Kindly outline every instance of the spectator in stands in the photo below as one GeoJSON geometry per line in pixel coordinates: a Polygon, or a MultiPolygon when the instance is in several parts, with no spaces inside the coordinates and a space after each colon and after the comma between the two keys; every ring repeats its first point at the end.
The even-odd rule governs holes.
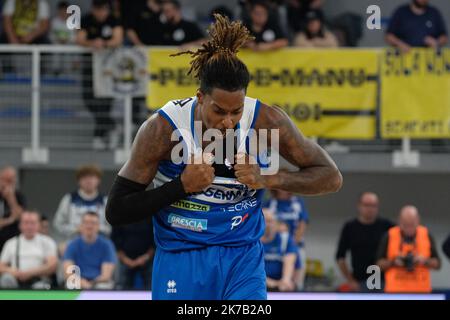
{"type": "Polygon", "coordinates": [[[270,291],[294,291],[295,289],[294,275],[296,262],[298,251],[293,239],[287,232],[279,232],[279,226],[275,214],[268,208],[263,209],[266,225],[265,232],[261,239],[264,246],[264,255],[267,286],[270,291]]]}
{"type": "Polygon", "coordinates": [[[111,239],[115,245],[119,261],[118,270],[118,275],[117,288],[123,290],[134,289],[134,281],[137,275],[141,276],[144,289],[151,289],[152,264],[155,247],[153,237],[153,228],[152,219],[140,223],[132,224],[127,226],[113,227],[111,235],[111,239]]]}
{"type": "Polygon", "coordinates": [[[367,291],[367,286],[366,281],[369,275],[367,273],[367,267],[375,264],[377,250],[380,240],[388,229],[393,226],[393,223],[386,219],[379,217],[379,200],[377,194],[370,192],[364,192],[359,196],[358,207],[358,216],[345,224],[340,235],[336,256],[337,263],[341,272],[347,281],[352,291],[367,291]],[[346,255],[349,250],[351,254],[351,262],[352,270],[349,269],[346,260],[346,255]]]}
{"type": "Polygon", "coordinates": [[[180,3],[176,0],[164,0],[162,6],[162,18],[164,22],[163,43],[164,45],[188,47],[200,45],[205,40],[202,32],[198,26],[193,22],[187,21],[182,18],[180,3]]]}
{"type": "MultiPolygon", "coordinates": [[[[129,18],[123,17],[123,21],[126,21],[126,31],[127,39],[135,46],[163,45],[163,40],[164,26],[161,20],[161,0],[144,0],[139,6],[139,2],[136,2],[133,6],[133,11],[131,14],[131,9],[127,9],[129,13],[124,13],[132,16],[129,18]]],[[[141,110],[146,109],[145,102],[145,98],[133,98],[132,120],[134,125],[134,132],[140,127],[142,121],[141,116],[141,110]]],[[[123,6],[129,6],[134,1],[120,1],[123,6]]]]}
{"type": "Polygon", "coordinates": [[[60,45],[67,44],[75,44],[76,35],[75,30],[67,28],[67,20],[69,16],[67,9],[70,5],[65,1],[60,1],[57,6],[57,15],[51,20],[50,31],[49,36],[51,43],[60,45]]]}
{"type": "MultiPolygon", "coordinates": [[[[77,44],[96,50],[116,48],[122,45],[123,41],[123,30],[118,21],[111,13],[110,5],[108,0],[93,0],[91,12],[82,18],[81,25],[81,29],[77,32],[76,39],[77,44]]],[[[112,105],[112,100],[108,98],[95,98],[93,94],[92,57],[90,53],[83,55],[83,76],[82,81],[83,99],[87,108],[93,115],[95,124],[94,131],[93,148],[99,150],[107,148],[107,138],[114,128],[114,122],[110,116],[110,112],[112,105]]]]}
{"type": "Polygon", "coordinates": [[[442,249],[446,256],[450,259],[450,234],[446,239],[443,244],[442,249]]]}
{"type": "Polygon", "coordinates": [[[306,261],[306,255],[304,241],[304,237],[307,226],[309,222],[309,216],[304,202],[302,198],[295,196],[289,192],[281,190],[272,190],[272,198],[263,206],[274,212],[278,221],[284,223],[287,227],[288,232],[294,241],[298,249],[298,258],[296,262],[295,282],[298,290],[302,290],[304,286],[304,282],[306,261]]]}
{"type": "Polygon", "coordinates": [[[25,205],[25,196],[16,188],[17,182],[17,171],[12,167],[8,166],[0,170],[0,250],[1,250],[5,242],[11,238],[19,234],[18,223],[21,214],[24,210],[25,205]]]}
{"type": "Polygon", "coordinates": [[[13,238],[7,241],[1,253],[0,262],[0,287],[4,289],[30,289],[49,289],[51,282],[50,277],[56,272],[57,264],[57,250],[56,243],[49,237],[45,235],[39,234],[39,228],[40,218],[38,213],[33,211],[28,211],[23,213],[20,219],[20,235],[13,238]]]}
{"type": "MultiPolygon", "coordinates": [[[[66,1],[60,1],[57,6],[57,13],[55,17],[51,20],[49,36],[50,42],[53,44],[62,45],[75,44],[76,33],[74,29],[69,29],[67,26],[67,19],[69,18],[69,14],[67,13],[67,9],[69,5],[66,1]]],[[[63,74],[70,74],[72,65],[74,64],[73,56],[59,52],[51,55],[50,66],[51,73],[56,75],[63,74]]]]}
{"type": "Polygon", "coordinates": [[[429,5],[429,0],[412,0],[410,4],[403,5],[395,11],[391,19],[386,35],[386,40],[388,44],[399,48],[402,52],[406,53],[410,51],[411,47],[427,47],[436,48],[444,46],[448,41],[446,26],[441,14],[436,8],[429,5]]]}
{"type": "Polygon", "coordinates": [[[43,215],[40,215],[40,224],[39,233],[48,236],[50,236],[50,223],[47,217],[43,215]]]}
{"type": "Polygon", "coordinates": [[[312,10],[307,12],[305,17],[306,23],[305,31],[299,32],[296,36],[294,40],[294,46],[302,47],[329,48],[333,48],[338,47],[338,41],[334,34],[325,28],[322,16],[318,10],[312,10]]]}
{"type": "Polygon", "coordinates": [[[63,270],[65,270],[65,277],[67,278],[72,274],[67,270],[73,270],[74,266],[79,267],[81,280],[80,281],[81,289],[111,289],[114,287],[113,274],[117,259],[112,241],[99,234],[100,221],[98,213],[92,212],[86,212],[83,216],[80,228],[80,236],[70,241],[64,254],[63,259],[63,270]]]}
{"type": "Polygon", "coordinates": [[[113,6],[114,16],[118,19],[120,19],[120,22],[124,29],[128,29],[133,22],[139,12],[146,4],[147,0],[131,0],[133,1],[125,0],[112,0],[113,6]]]}
{"type": "Polygon", "coordinates": [[[307,13],[312,10],[316,11],[320,16],[320,20],[324,22],[324,15],[322,10],[323,0],[287,0],[287,15],[288,23],[290,28],[294,33],[298,33],[302,31],[305,31],[306,27],[305,22],[307,13]]]}
{"type": "Polygon", "coordinates": [[[434,240],[426,227],[420,225],[420,220],[419,213],[416,207],[409,205],[403,207],[400,212],[398,226],[393,227],[385,234],[380,243],[377,255],[377,263],[385,273],[385,292],[392,292],[415,293],[419,292],[428,293],[432,292],[430,270],[439,270],[441,264],[437,252],[434,240]]]}
{"type": "Polygon", "coordinates": [[[288,46],[288,41],[283,33],[279,24],[274,20],[269,20],[269,10],[267,4],[263,1],[253,2],[250,11],[250,16],[251,20],[247,27],[255,38],[255,40],[248,42],[247,47],[255,51],[266,51],[278,49],[288,46]]]}
{"type": "Polygon", "coordinates": [[[99,191],[99,186],[101,182],[102,172],[96,165],[86,165],[79,168],[76,173],[76,177],[78,184],[78,190],[65,194],[61,200],[53,221],[53,227],[59,234],[63,242],[60,249],[64,252],[65,242],[72,238],[78,234],[81,221],[84,214],[91,211],[98,213],[99,217],[100,231],[106,235],[110,235],[111,227],[105,219],[106,196],[99,191]]]}
{"type": "Polygon", "coordinates": [[[136,46],[151,45],[159,45],[163,44],[163,25],[160,20],[161,16],[161,1],[157,0],[148,0],[135,14],[133,20],[129,22],[127,30],[127,36],[131,43],[136,46]]]}
{"type": "Polygon", "coordinates": [[[228,7],[224,6],[216,6],[210,11],[209,18],[210,23],[212,23],[215,21],[214,14],[219,14],[226,17],[231,21],[233,21],[234,20],[233,15],[233,13],[228,7]]]}
{"type": "Polygon", "coordinates": [[[49,42],[46,37],[48,31],[49,25],[50,8],[46,0],[6,0],[2,10],[3,18],[3,30],[4,34],[1,37],[1,43],[20,44],[41,44],[49,42]]]}
{"type": "Polygon", "coordinates": [[[240,17],[240,20],[246,25],[251,24],[251,10],[253,5],[256,4],[262,3],[268,8],[269,14],[268,20],[276,23],[280,23],[280,18],[279,13],[280,3],[285,0],[276,0],[272,1],[268,0],[239,0],[235,16],[240,17]]]}

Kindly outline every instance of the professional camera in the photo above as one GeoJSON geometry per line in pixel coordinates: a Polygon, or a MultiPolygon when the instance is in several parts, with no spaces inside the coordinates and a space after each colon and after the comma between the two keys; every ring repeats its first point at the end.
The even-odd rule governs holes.
{"type": "Polygon", "coordinates": [[[408,252],[407,255],[401,258],[407,270],[410,272],[414,271],[414,256],[412,252],[408,252]]]}

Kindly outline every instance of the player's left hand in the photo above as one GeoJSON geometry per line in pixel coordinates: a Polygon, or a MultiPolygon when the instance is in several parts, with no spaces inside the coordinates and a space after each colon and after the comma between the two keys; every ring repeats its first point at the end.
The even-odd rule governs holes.
{"type": "Polygon", "coordinates": [[[260,172],[260,168],[255,159],[251,156],[247,154],[240,153],[235,156],[235,163],[234,168],[237,179],[240,182],[255,190],[265,188],[265,181],[263,177],[260,172]]]}

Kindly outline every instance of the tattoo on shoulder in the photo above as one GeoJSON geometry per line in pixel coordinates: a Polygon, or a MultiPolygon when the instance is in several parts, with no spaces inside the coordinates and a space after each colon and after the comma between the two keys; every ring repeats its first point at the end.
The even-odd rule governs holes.
{"type": "Polygon", "coordinates": [[[173,144],[169,142],[173,130],[169,123],[163,118],[157,114],[155,114],[141,125],[134,141],[130,158],[120,171],[119,175],[139,183],[147,184],[151,182],[156,172],[159,162],[165,158],[170,152],[173,144]]]}

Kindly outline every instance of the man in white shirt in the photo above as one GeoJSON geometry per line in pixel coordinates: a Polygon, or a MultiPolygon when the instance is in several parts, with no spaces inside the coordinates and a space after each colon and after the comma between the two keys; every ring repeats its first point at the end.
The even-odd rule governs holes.
{"type": "Polygon", "coordinates": [[[21,234],[7,241],[0,255],[0,288],[5,288],[10,289],[19,288],[23,289],[27,288],[38,289],[50,288],[50,282],[49,277],[55,273],[57,266],[57,247],[55,242],[49,237],[45,235],[39,234],[39,228],[40,218],[38,213],[33,211],[27,211],[21,214],[19,227],[21,234]]]}
{"type": "Polygon", "coordinates": [[[81,224],[83,215],[90,211],[95,212],[99,215],[100,221],[100,232],[107,236],[111,233],[111,227],[105,217],[106,196],[99,191],[102,175],[102,171],[96,165],[84,165],[77,170],[76,177],[78,184],[78,189],[64,195],[59,205],[53,221],[53,226],[57,233],[54,238],[63,243],[60,247],[61,256],[65,249],[65,243],[79,234],[79,227],[81,224]]]}

